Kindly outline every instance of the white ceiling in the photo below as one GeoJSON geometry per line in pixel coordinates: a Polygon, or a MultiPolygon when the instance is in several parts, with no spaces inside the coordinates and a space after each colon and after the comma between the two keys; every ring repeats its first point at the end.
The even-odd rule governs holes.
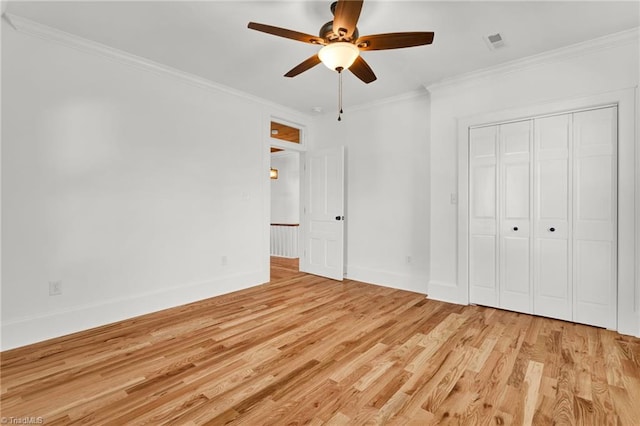
{"type": "MultiPolygon", "coordinates": [[[[287,28],[316,35],[323,23],[331,20],[330,1],[112,1],[32,2],[11,0],[5,11],[175,68],[306,113],[318,106],[333,112],[337,101],[337,74],[320,65],[292,79],[283,77],[284,73],[316,52],[318,47],[249,30],[246,23],[253,21],[287,28]]],[[[360,35],[404,31],[435,31],[435,39],[433,45],[390,51],[370,51],[362,54],[379,79],[367,86],[348,72],[344,77],[344,108],[418,90],[442,79],[640,26],[640,1],[506,1],[496,2],[474,1],[365,1],[358,25],[360,35]],[[506,46],[498,50],[490,50],[482,37],[497,32],[503,36],[506,46]]]]}

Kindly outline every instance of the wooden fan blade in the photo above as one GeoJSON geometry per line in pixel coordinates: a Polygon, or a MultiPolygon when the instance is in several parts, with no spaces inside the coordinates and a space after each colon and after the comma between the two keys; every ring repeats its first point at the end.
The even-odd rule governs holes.
{"type": "Polygon", "coordinates": [[[247,28],[281,37],[312,44],[320,44],[324,45],[325,41],[321,38],[311,35],[291,30],[273,26],[269,25],[252,22],[249,23],[247,28]]]}
{"type": "Polygon", "coordinates": [[[285,77],[293,77],[315,66],[321,62],[317,54],[300,63],[300,64],[295,67],[285,74],[285,77]]]}
{"type": "Polygon", "coordinates": [[[400,33],[393,33],[370,35],[361,37],[355,42],[361,51],[371,50],[382,50],[402,48],[431,44],[434,38],[434,32],[402,32],[400,33]]]}
{"type": "Polygon", "coordinates": [[[338,0],[334,13],[333,26],[333,31],[334,33],[348,38],[352,36],[356,28],[357,23],[362,8],[363,0],[338,0]]]}
{"type": "Polygon", "coordinates": [[[376,80],[377,78],[372,70],[365,60],[360,56],[358,56],[354,63],[348,69],[357,77],[365,83],[370,83],[376,80]]]}

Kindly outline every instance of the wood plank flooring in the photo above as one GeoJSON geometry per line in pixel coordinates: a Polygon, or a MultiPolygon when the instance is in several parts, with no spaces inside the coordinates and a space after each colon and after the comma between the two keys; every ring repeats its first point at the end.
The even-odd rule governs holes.
{"type": "Polygon", "coordinates": [[[268,284],[2,353],[1,412],[3,417],[42,417],[46,424],[142,424],[211,425],[380,424],[399,425],[460,424],[531,424],[640,425],[640,340],[593,327],[475,306],[458,306],[425,299],[424,295],[350,281],[341,283],[298,272],[296,265],[275,261],[272,281],[268,284]]]}
{"type": "Polygon", "coordinates": [[[299,272],[299,258],[272,257],[271,258],[271,281],[277,281],[286,278],[291,277],[299,272]]]}

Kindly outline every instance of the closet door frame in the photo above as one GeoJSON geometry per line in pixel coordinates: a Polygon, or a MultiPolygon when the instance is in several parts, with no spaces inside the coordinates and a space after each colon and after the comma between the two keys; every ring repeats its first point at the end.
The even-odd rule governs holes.
{"type": "Polygon", "coordinates": [[[636,140],[635,125],[640,124],[636,114],[636,108],[640,103],[636,98],[636,87],[569,100],[551,102],[458,118],[458,234],[457,238],[458,262],[458,302],[464,304],[469,304],[469,272],[468,268],[469,210],[468,200],[469,194],[468,182],[469,176],[469,128],[483,125],[500,124],[512,121],[519,121],[540,116],[568,113],[616,105],[618,109],[618,227],[617,242],[618,248],[617,271],[618,282],[617,291],[617,320],[615,329],[621,333],[640,336],[640,270],[636,272],[637,264],[636,260],[637,254],[636,245],[640,247],[640,227],[640,221],[636,216],[636,201],[640,205],[640,185],[636,186],[640,180],[634,169],[640,169],[640,154],[635,151],[636,140]]]}

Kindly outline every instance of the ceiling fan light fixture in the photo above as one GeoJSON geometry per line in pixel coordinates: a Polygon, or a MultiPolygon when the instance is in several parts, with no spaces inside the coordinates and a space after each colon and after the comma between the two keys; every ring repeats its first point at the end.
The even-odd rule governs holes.
{"type": "Polygon", "coordinates": [[[359,55],[359,50],[357,46],[349,42],[335,42],[322,47],[318,53],[319,58],[325,66],[332,70],[347,69],[352,65],[359,55]]]}
{"type": "Polygon", "coordinates": [[[425,45],[433,43],[434,32],[399,32],[370,35],[360,38],[357,25],[364,0],[337,0],[332,3],[331,10],[334,16],[333,20],[326,23],[321,27],[318,37],[292,30],[254,22],[248,22],[248,28],[276,36],[311,44],[319,44],[324,45],[318,52],[294,67],[283,76],[290,78],[294,77],[314,67],[322,62],[328,69],[337,71],[338,83],[338,122],[343,112],[342,103],[342,89],[343,71],[347,69],[364,83],[368,84],[376,80],[376,76],[365,60],[360,55],[360,51],[398,49],[425,45]]]}

